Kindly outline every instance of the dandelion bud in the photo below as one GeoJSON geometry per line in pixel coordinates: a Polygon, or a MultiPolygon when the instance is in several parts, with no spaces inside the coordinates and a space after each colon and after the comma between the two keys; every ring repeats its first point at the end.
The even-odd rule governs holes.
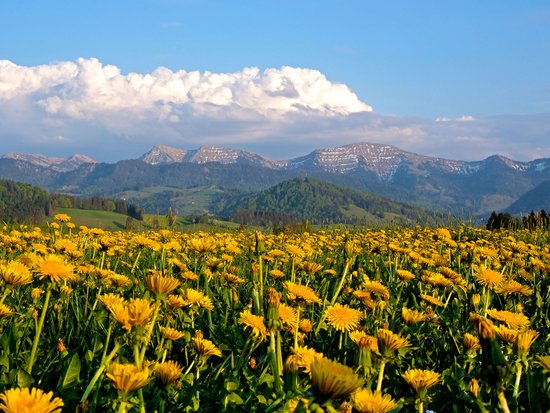
{"type": "Polygon", "coordinates": [[[249,365],[252,370],[256,369],[257,365],[257,360],[253,357],[251,357],[249,361],[249,365]]]}
{"type": "Polygon", "coordinates": [[[33,288],[31,292],[31,296],[34,300],[35,299],[39,298],[44,291],[40,288],[33,288]]]}
{"type": "Polygon", "coordinates": [[[63,339],[59,338],[58,340],[57,349],[60,353],[65,353],[67,350],[64,344],[63,339]]]}
{"type": "Polygon", "coordinates": [[[469,390],[472,395],[476,398],[478,398],[480,388],[478,380],[477,380],[474,378],[473,377],[469,384],[469,390]]]}
{"type": "Polygon", "coordinates": [[[481,298],[480,294],[476,294],[478,293],[474,294],[473,294],[471,298],[471,303],[472,305],[477,307],[480,304],[481,298]]]}

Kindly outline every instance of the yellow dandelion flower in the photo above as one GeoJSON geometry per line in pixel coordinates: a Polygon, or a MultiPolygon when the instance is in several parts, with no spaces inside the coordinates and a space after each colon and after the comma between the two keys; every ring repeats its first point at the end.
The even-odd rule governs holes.
{"type": "Polygon", "coordinates": [[[0,396],[1,403],[0,408],[4,413],[60,413],[64,404],[62,399],[57,397],[53,398],[53,392],[46,393],[40,389],[34,388],[14,388],[4,391],[0,396]]]}
{"type": "Polygon", "coordinates": [[[284,272],[281,271],[277,269],[274,269],[269,271],[269,275],[273,278],[276,279],[284,277],[284,272]]]}
{"type": "Polygon", "coordinates": [[[518,334],[518,330],[513,329],[503,326],[494,326],[494,330],[497,336],[502,340],[509,343],[513,343],[516,341],[518,334]]]}
{"type": "Polygon", "coordinates": [[[302,304],[311,304],[313,303],[320,304],[321,300],[312,288],[307,286],[286,281],[284,284],[284,287],[288,292],[289,299],[296,301],[302,304]]]}
{"type": "Polygon", "coordinates": [[[318,357],[311,364],[311,380],[314,388],[324,397],[332,399],[336,399],[348,396],[363,385],[364,379],[360,377],[349,367],[339,363],[323,357],[318,357]]]}
{"type": "Polygon", "coordinates": [[[448,287],[453,285],[453,282],[441,274],[425,270],[424,269],[421,281],[427,284],[437,287],[448,287]]]}
{"type": "Polygon", "coordinates": [[[190,281],[194,281],[198,280],[199,276],[195,273],[191,271],[187,270],[188,271],[184,271],[179,275],[184,279],[190,281]]]}
{"type": "Polygon", "coordinates": [[[293,329],[297,328],[296,327],[297,319],[297,313],[294,308],[290,306],[283,303],[280,303],[277,308],[278,308],[279,319],[285,324],[293,329]]]}
{"type": "Polygon", "coordinates": [[[185,336],[185,333],[170,327],[162,327],[162,325],[159,329],[163,335],[167,340],[176,341],[180,339],[185,336]]]}
{"type": "Polygon", "coordinates": [[[6,265],[0,265],[0,275],[6,284],[17,286],[24,285],[32,283],[33,279],[32,275],[28,267],[22,263],[17,261],[13,261],[6,265]]]}
{"type": "Polygon", "coordinates": [[[444,306],[444,303],[442,301],[435,297],[427,294],[421,294],[420,297],[425,301],[432,305],[436,306],[440,306],[440,307],[444,306]]]}
{"type": "Polygon", "coordinates": [[[313,332],[313,325],[310,319],[301,319],[299,324],[299,328],[301,332],[306,333],[306,334],[311,332],[312,330],[313,332]]]}
{"type": "Polygon", "coordinates": [[[146,280],[147,285],[149,290],[154,293],[163,296],[161,295],[169,294],[181,285],[180,281],[173,277],[166,277],[159,273],[153,273],[148,276],[146,280]]]}
{"type": "Polygon", "coordinates": [[[369,335],[364,332],[355,330],[357,331],[350,332],[349,335],[350,338],[358,347],[370,349],[372,351],[379,352],[378,343],[378,339],[375,337],[369,335]]]}
{"type": "Polygon", "coordinates": [[[114,305],[124,305],[125,301],[123,297],[110,293],[106,294],[104,294],[99,297],[99,301],[108,309],[114,305]]]}
{"type": "Polygon", "coordinates": [[[384,356],[388,356],[394,351],[412,346],[406,339],[395,333],[389,330],[385,329],[378,329],[377,334],[378,344],[380,351],[384,356]]]}
{"type": "Polygon", "coordinates": [[[231,273],[227,272],[222,272],[220,275],[222,279],[224,279],[227,283],[232,284],[241,284],[247,281],[243,278],[231,273]]]}
{"type": "Polygon", "coordinates": [[[504,311],[494,310],[496,309],[491,309],[486,312],[490,317],[494,319],[505,323],[511,327],[522,327],[529,326],[530,322],[528,317],[521,313],[516,313],[508,311],[502,310],[504,311]]]}
{"type": "Polygon", "coordinates": [[[133,364],[125,364],[114,362],[110,364],[106,375],[110,379],[117,390],[126,393],[132,392],[141,388],[148,384],[149,380],[149,369],[140,369],[133,364]]]}
{"type": "Polygon", "coordinates": [[[411,280],[415,278],[415,275],[411,272],[407,270],[399,269],[395,271],[397,275],[401,280],[406,281],[411,280]]]}
{"type": "Polygon", "coordinates": [[[397,404],[390,395],[384,394],[380,392],[373,392],[372,390],[363,388],[353,393],[351,397],[351,401],[354,408],[361,413],[387,413],[396,408],[397,404]]]}
{"type": "Polygon", "coordinates": [[[363,317],[363,313],[361,311],[351,308],[347,305],[341,305],[340,303],[336,303],[325,310],[324,315],[330,325],[334,328],[339,331],[350,331],[358,326],[360,321],[363,317]]]}
{"type": "Polygon", "coordinates": [[[379,297],[380,297],[384,300],[388,300],[390,297],[390,293],[387,287],[377,281],[369,281],[371,280],[363,282],[363,286],[365,290],[374,294],[379,297]]]}
{"type": "Polygon", "coordinates": [[[197,333],[193,339],[196,351],[201,356],[205,357],[214,356],[221,357],[222,354],[218,347],[211,341],[203,338],[201,333],[197,333]]]}
{"type": "Polygon", "coordinates": [[[310,372],[311,365],[316,358],[322,358],[323,354],[318,352],[313,349],[306,346],[299,346],[296,348],[292,348],[293,355],[290,356],[291,360],[287,360],[290,364],[294,364],[298,368],[303,368],[306,373],[310,372]]]}
{"type": "Polygon", "coordinates": [[[70,264],[65,263],[64,257],[58,255],[50,254],[47,255],[38,262],[37,269],[40,278],[49,278],[52,282],[69,281],[73,281],[77,278],[74,274],[74,266],[70,264]]]}
{"type": "Polygon", "coordinates": [[[264,323],[264,318],[261,316],[254,315],[248,310],[244,310],[246,311],[241,312],[239,318],[239,324],[244,324],[245,328],[249,328],[252,332],[253,336],[257,339],[263,340],[267,335],[267,329],[264,323]]]}
{"type": "Polygon", "coordinates": [[[124,303],[115,303],[108,306],[108,309],[115,320],[120,323],[122,327],[128,331],[131,331],[132,325],[130,322],[130,316],[128,308],[124,303]]]}
{"type": "Polygon", "coordinates": [[[287,244],[285,247],[289,254],[299,257],[303,257],[307,254],[304,251],[304,250],[297,246],[291,244],[287,244]]]}
{"type": "Polygon", "coordinates": [[[0,318],[4,318],[9,316],[13,314],[13,310],[8,306],[2,303],[0,303],[0,318]]]}
{"type": "Polygon", "coordinates": [[[182,308],[187,306],[188,304],[184,297],[180,295],[169,295],[167,299],[167,303],[173,308],[182,308]]]}
{"type": "Polygon", "coordinates": [[[485,286],[489,288],[494,288],[504,280],[504,276],[500,273],[491,269],[485,268],[481,268],[479,271],[474,273],[474,276],[478,282],[485,286]]]}
{"type": "Polygon", "coordinates": [[[517,337],[516,344],[517,349],[520,354],[524,353],[527,354],[535,340],[539,337],[539,333],[535,330],[525,330],[518,333],[517,337]]]}
{"type": "Polygon", "coordinates": [[[153,371],[153,375],[165,386],[170,385],[177,381],[183,372],[183,367],[179,365],[176,361],[165,361],[167,362],[158,363],[155,367],[153,371]]]}
{"type": "Polygon", "coordinates": [[[470,350],[477,350],[481,349],[479,338],[469,333],[465,333],[464,336],[463,342],[465,347],[470,350]]]}
{"type": "Polygon", "coordinates": [[[128,310],[130,324],[134,326],[143,326],[147,324],[150,320],[154,312],[154,308],[151,303],[148,299],[140,298],[133,298],[135,299],[130,299],[127,306],[128,310]]]}
{"type": "Polygon", "coordinates": [[[418,311],[413,309],[409,309],[405,307],[402,307],[402,318],[405,323],[410,326],[411,325],[417,323],[422,322],[426,320],[426,315],[418,311]]]}
{"type": "Polygon", "coordinates": [[[217,247],[212,238],[208,238],[193,238],[189,240],[189,248],[196,253],[201,254],[205,254],[215,252],[217,247]]]}
{"type": "Polygon", "coordinates": [[[186,306],[194,306],[205,309],[211,311],[215,308],[210,298],[200,291],[188,287],[184,294],[186,306]]]}
{"type": "Polygon", "coordinates": [[[409,385],[414,388],[416,392],[420,393],[437,384],[441,383],[441,374],[430,370],[415,369],[411,369],[401,375],[409,385]]]}
{"type": "Polygon", "coordinates": [[[541,356],[537,359],[537,363],[542,367],[546,374],[550,374],[550,356],[548,355],[546,356],[541,356]]]}
{"type": "Polygon", "coordinates": [[[514,280],[511,280],[498,285],[495,287],[495,291],[500,294],[508,295],[509,294],[517,294],[527,296],[533,295],[533,290],[529,287],[518,282],[514,280]]]}
{"type": "Polygon", "coordinates": [[[60,222],[66,223],[67,222],[71,221],[71,217],[67,214],[61,213],[54,215],[54,219],[60,222]]]}

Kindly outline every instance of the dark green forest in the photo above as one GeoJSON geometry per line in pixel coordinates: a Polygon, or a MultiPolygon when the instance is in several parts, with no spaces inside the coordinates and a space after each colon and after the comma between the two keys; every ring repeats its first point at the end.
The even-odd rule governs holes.
{"type": "Polygon", "coordinates": [[[0,180],[0,218],[3,223],[28,223],[37,224],[43,222],[46,216],[51,215],[53,211],[50,194],[46,191],[40,188],[27,184],[19,183],[8,180],[0,180]]]}

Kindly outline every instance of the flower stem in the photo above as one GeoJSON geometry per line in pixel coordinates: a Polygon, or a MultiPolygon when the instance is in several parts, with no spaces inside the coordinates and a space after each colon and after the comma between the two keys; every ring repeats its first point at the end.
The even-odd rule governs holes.
{"type": "Polygon", "coordinates": [[[519,391],[520,382],[522,373],[523,365],[522,367],[521,361],[519,361],[515,364],[517,364],[517,369],[515,383],[513,393],[513,397],[517,399],[519,391]]]}
{"type": "Polygon", "coordinates": [[[498,395],[499,402],[503,412],[506,413],[510,413],[510,411],[505,395],[503,390],[501,390],[498,395]]]}
{"type": "Polygon", "coordinates": [[[345,279],[347,275],[351,262],[348,258],[348,260],[346,260],[345,266],[341,277],[337,288],[332,299],[331,300],[330,304],[333,305],[336,301],[345,281],[345,279]]]}
{"type": "Polygon", "coordinates": [[[145,354],[146,349],[151,337],[154,326],[159,313],[160,307],[160,303],[161,302],[157,301],[153,316],[149,325],[148,329],[146,333],[145,338],[141,352],[139,356],[139,367],[141,367],[145,354]]]}
{"type": "Polygon", "coordinates": [[[384,372],[386,361],[385,359],[382,359],[381,363],[378,378],[376,391],[381,391],[382,387],[382,383],[384,375],[384,372]]]}
{"type": "Polygon", "coordinates": [[[108,363],[114,358],[121,346],[118,342],[115,342],[115,346],[111,352],[102,362],[99,368],[94,375],[92,379],[88,385],[80,401],[81,404],[84,403],[91,392],[96,383],[105,369],[108,363]]]}
{"type": "Polygon", "coordinates": [[[32,348],[31,352],[26,369],[29,374],[32,374],[32,370],[35,360],[41,333],[43,326],[49,302],[51,295],[51,284],[47,291],[44,304],[43,306],[41,315],[37,326],[32,348]]]}

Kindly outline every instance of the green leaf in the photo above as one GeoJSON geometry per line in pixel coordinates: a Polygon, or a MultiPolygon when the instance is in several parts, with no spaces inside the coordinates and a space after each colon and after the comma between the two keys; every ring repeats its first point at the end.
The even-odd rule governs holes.
{"type": "Polygon", "coordinates": [[[17,385],[20,387],[31,387],[33,383],[33,377],[28,373],[25,370],[19,369],[17,371],[17,385]]]}
{"type": "Polygon", "coordinates": [[[240,387],[239,383],[232,381],[229,380],[225,382],[224,386],[226,390],[226,391],[231,392],[239,389],[240,387]]]}
{"type": "Polygon", "coordinates": [[[80,377],[81,363],[77,353],[75,353],[72,357],[69,363],[61,384],[61,389],[66,389],[74,386],[80,383],[80,377]]]}
{"type": "Polygon", "coordinates": [[[231,403],[236,405],[240,405],[243,404],[243,400],[238,394],[233,392],[234,393],[229,393],[226,397],[226,403],[231,403]]]}
{"type": "Polygon", "coordinates": [[[6,367],[7,370],[9,370],[9,364],[10,364],[8,355],[4,354],[0,356],[0,366],[2,366],[6,367]]]}

